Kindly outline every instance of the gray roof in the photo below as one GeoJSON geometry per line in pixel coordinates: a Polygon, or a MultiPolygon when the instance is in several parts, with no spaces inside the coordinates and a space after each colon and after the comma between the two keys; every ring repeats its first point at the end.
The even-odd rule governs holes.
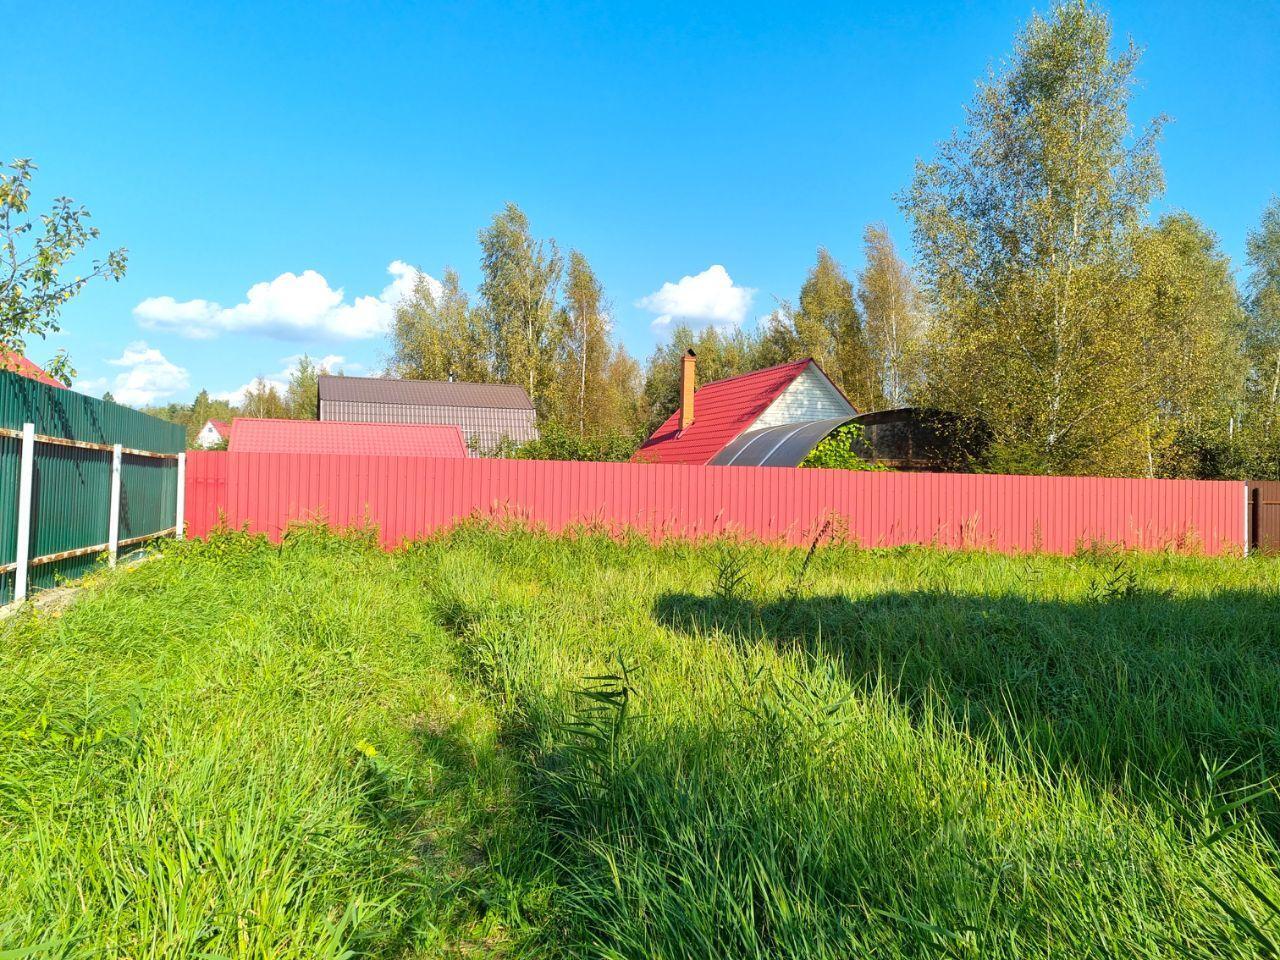
{"type": "Polygon", "coordinates": [[[385,403],[474,408],[534,410],[525,389],[514,385],[432,381],[425,381],[321,375],[318,379],[319,399],[325,401],[350,401],[368,403],[385,403]]]}
{"type": "Polygon", "coordinates": [[[818,443],[836,429],[857,418],[850,416],[783,424],[746,432],[738,436],[710,461],[710,465],[772,466],[797,467],[818,443]]]}

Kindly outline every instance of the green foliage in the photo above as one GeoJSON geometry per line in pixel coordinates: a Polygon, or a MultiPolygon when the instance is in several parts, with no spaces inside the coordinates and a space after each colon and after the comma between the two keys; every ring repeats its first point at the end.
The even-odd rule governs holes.
{"type": "Polygon", "coordinates": [[[878,409],[883,406],[882,386],[868,349],[862,318],[858,311],[854,289],[839,263],[824,248],[819,248],[816,262],[801,288],[793,322],[798,339],[803,348],[803,355],[817,360],[858,410],[878,409]]]}
{"type": "Polygon", "coordinates": [[[1071,0],[1033,17],[1016,42],[1012,58],[983,83],[968,110],[966,128],[940,148],[937,159],[921,164],[902,202],[913,223],[919,263],[935,315],[927,394],[931,406],[979,415],[996,432],[996,443],[1045,472],[1146,472],[1146,435],[1154,410],[1152,386],[1163,371],[1150,366],[1143,346],[1159,333],[1154,319],[1136,308],[1129,279],[1139,272],[1133,247],[1150,200],[1163,190],[1163,177],[1155,149],[1159,120],[1133,140],[1128,112],[1139,54],[1133,45],[1113,56],[1111,23],[1104,13],[1084,0],[1071,0]]]}
{"type": "Polygon", "coordinates": [[[726,333],[710,326],[696,331],[683,323],[672,326],[669,340],[658,345],[649,359],[641,406],[645,418],[644,431],[646,436],[663,423],[679,405],[680,392],[681,358],[691,348],[697,353],[697,378],[700,385],[738,375],[795,358],[789,349],[784,356],[769,352],[770,344],[768,340],[739,328],[726,333]]]}
{"type": "Polygon", "coordinates": [[[852,470],[881,470],[885,468],[867,460],[858,451],[867,449],[862,428],[859,424],[847,424],[838,428],[824,438],[813,448],[800,465],[801,467],[852,470]]]}
{"type": "Polygon", "coordinates": [[[1280,398],[1280,197],[1274,197],[1265,209],[1259,225],[1247,239],[1248,291],[1245,347],[1251,366],[1251,386],[1262,402],[1268,416],[1274,417],[1280,398]]]}
{"type": "Polygon", "coordinates": [[[494,351],[493,373],[498,381],[517,384],[525,388],[536,409],[545,416],[554,382],[554,358],[557,344],[555,316],[564,263],[555,240],[541,241],[531,235],[528,218],[517,205],[509,203],[480,234],[482,281],[480,287],[484,320],[494,351]]]}
{"type": "Polygon", "coordinates": [[[1244,337],[1244,355],[1247,366],[1247,386],[1241,420],[1241,430],[1231,440],[1246,475],[1261,478],[1280,478],[1280,197],[1276,197],[1265,208],[1259,226],[1248,236],[1247,249],[1248,274],[1244,337]]]}
{"type": "Polygon", "coordinates": [[[493,348],[479,310],[472,307],[455,270],[446,267],[438,289],[424,276],[419,278],[412,295],[396,305],[392,339],[391,374],[404,379],[447,380],[451,378],[464,382],[490,382],[492,378],[493,348]]]}
{"type": "Polygon", "coordinates": [[[506,438],[491,455],[496,457],[509,459],[608,462],[624,462],[629,460],[646,436],[634,433],[608,433],[585,436],[552,420],[542,428],[538,439],[517,445],[506,438]]]}
{"type": "Polygon", "coordinates": [[[327,373],[326,369],[318,366],[305,352],[298,360],[296,367],[291,375],[284,399],[284,404],[291,419],[306,420],[317,420],[319,416],[318,376],[327,373]]]}
{"type": "Polygon", "coordinates": [[[630,433],[639,422],[640,373],[634,360],[611,337],[611,321],[604,289],[582,252],[571,251],[566,264],[555,241],[534,238],[527,216],[515,204],[508,204],[480,234],[482,280],[474,307],[454,270],[447,267],[439,284],[424,277],[411,295],[397,306],[391,338],[390,373],[401,378],[513,383],[524,388],[534,403],[541,426],[573,430],[582,437],[630,433]]]}
{"type": "Polygon", "coordinates": [[[760,355],[760,366],[810,357],[814,359],[859,410],[879,409],[884,404],[881,377],[869,351],[863,320],[859,313],[854,288],[841,266],[825,248],[819,248],[816,261],[801,288],[797,308],[785,301],[771,316],[765,328],[759,332],[759,348],[750,352],[760,355]]]}
{"type": "Polygon", "coordinates": [[[253,382],[245,393],[238,409],[241,416],[254,418],[289,419],[290,409],[288,403],[275,384],[261,377],[253,382]]]}
{"type": "MultiPolygon", "coordinates": [[[[88,270],[68,279],[63,272],[87,246],[100,237],[99,228],[89,225],[90,212],[65,195],[55,198],[51,211],[38,217],[41,232],[36,232],[36,222],[28,217],[32,179],[37,166],[29,159],[14,159],[0,176],[0,351],[23,356],[27,337],[44,338],[59,331],[59,311],[92,280],[98,278],[120,281],[127,269],[127,251],[122,247],[107,253],[104,259],[93,261],[88,270]]],[[[44,367],[53,376],[68,384],[74,374],[64,350],[44,367]]]]}
{"type": "Polygon", "coordinates": [[[0,654],[0,871],[0,944],[65,956],[525,956],[845,958],[1268,957],[1280,901],[1280,797],[1271,779],[1280,760],[1280,673],[1271,644],[1280,561],[1084,551],[1070,558],[822,545],[803,551],[735,544],[654,546],[593,535],[561,539],[471,526],[390,555],[365,530],[343,538],[305,527],[277,546],[235,533],[168,547],[166,557],[107,575],[64,614],[28,613],[5,622],[0,654]]]}
{"type": "Polygon", "coordinates": [[[1231,421],[1244,390],[1246,366],[1241,348],[1243,317],[1229,259],[1222,252],[1214,235],[1190,215],[1178,213],[1163,216],[1154,226],[1140,230],[1133,243],[1139,272],[1134,284],[1135,309],[1152,324],[1153,334],[1143,346],[1147,368],[1159,374],[1152,378],[1147,423],[1148,474],[1154,476],[1198,476],[1206,471],[1198,449],[1230,439],[1231,421]]]}
{"type": "Polygon", "coordinates": [[[861,309],[868,349],[874,368],[875,383],[880,391],[871,398],[881,400],[886,409],[906,407],[922,386],[924,354],[928,333],[924,307],[910,268],[899,256],[886,227],[882,223],[867,226],[863,234],[865,265],[859,276],[858,301],[861,309]]]}

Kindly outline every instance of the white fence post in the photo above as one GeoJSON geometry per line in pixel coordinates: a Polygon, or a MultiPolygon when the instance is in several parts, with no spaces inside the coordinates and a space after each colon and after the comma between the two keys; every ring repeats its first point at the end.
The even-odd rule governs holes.
{"type": "Polygon", "coordinates": [[[185,536],[184,530],[185,512],[185,477],[186,465],[185,452],[177,454],[177,489],[176,493],[175,538],[181,541],[185,536]]]}
{"type": "Polygon", "coordinates": [[[20,466],[15,568],[14,601],[25,601],[28,591],[28,565],[30,554],[31,517],[35,437],[34,424],[29,422],[23,425],[20,466]]]}
{"type": "Polygon", "coordinates": [[[121,443],[115,443],[112,449],[112,456],[109,527],[108,534],[108,561],[110,566],[115,567],[117,560],[118,550],[121,483],[122,449],[121,443]]]}

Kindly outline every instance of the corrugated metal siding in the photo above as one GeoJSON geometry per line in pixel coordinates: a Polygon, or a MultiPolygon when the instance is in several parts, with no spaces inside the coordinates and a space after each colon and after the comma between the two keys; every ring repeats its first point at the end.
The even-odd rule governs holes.
{"type": "Polygon", "coordinates": [[[187,456],[185,512],[187,537],[203,538],[224,520],[227,506],[227,475],[229,456],[225,451],[190,451],[187,456]]]}
{"type": "Polygon", "coordinates": [[[441,406],[333,400],[320,400],[320,420],[377,423],[457,425],[462,430],[469,446],[482,452],[493,451],[504,436],[518,444],[537,439],[538,435],[534,411],[506,408],[441,406]]]}
{"type": "Polygon", "coordinates": [[[810,365],[779,395],[750,427],[751,431],[780,425],[852,416],[857,412],[839,392],[814,365],[810,365]]]}
{"type": "Polygon", "coordinates": [[[1250,481],[1248,485],[1249,489],[1249,506],[1250,547],[1263,553],[1270,554],[1280,553],[1280,481],[1250,481]]]}
{"type": "MultiPolygon", "coordinates": [[[[0,371],[0,426],[20,430],[25,422],[33,422],[35,433],[95,443],[120,443],[128,447],[172,454],[184,450],[185,429],[122,406],[0,371]]],[[[31,558],[100,543],[107,541],[111,464],[111,453],[38,443],[34,451],[31,558]]],[[[173,526],[176,505],[176,460],[125,456],[122,465],[120,538],[136,536],[173,526]]],[[[21,441],[15,438],[0,438],[0,563],[14,563],[16,553],[18,482],[21,441]]],[[[84,573],[95,565],[98,557],[88,555],[31,567],[28,581],[35,590],[84,573]]],[[[0,603],[13,599],[13,572],[0,575],[0,603]]]]}
{"type": "Polygon", "coordinates": [[[515,519],[557,531],[585,523],[661,537],[695,538],[728,534],[803,545],[830,519],[849,538],[869,547],[935,543],[942,546],[1070,553],[1082,544],[1098,542],[1142,549],[1195,546],[1209,553],[1238,552],[1243,548],[1243,484],[1228,482],[849,472],[845,471],[626,464],[195,452],[189,455],[187,494],[191,536],[204,535],[225,511],[226,522],[278,538],[291,521],[322,518],[341,528],[372,521],[388,547],[439,531],[471,516],[515,519]]]}
{"type": "Polygon", "coordinates": [[[318,398],[323,401],[339,401],[441,406],[450,406],[534,410],[529,396],[523,388],[512,384],[502,384],[374,378],[321,375],[318,379],[318,398]]]}

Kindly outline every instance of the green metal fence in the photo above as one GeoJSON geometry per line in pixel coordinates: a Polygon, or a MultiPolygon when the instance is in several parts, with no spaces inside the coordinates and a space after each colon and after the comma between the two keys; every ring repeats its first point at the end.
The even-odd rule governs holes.
{"type": "Polygon", "coordinates": [[[108,401],[99,400],[0,370],[0,604],[13,600],[17,578],[23,425],[33,424],[27,589],[40,589],[83,574],[98,564],[112,533],[111,516],[114,445],[120,444],[118,536],[120,554],[145,546],[149,535],[174,528],[179,504],[179,456],[185,448],[185,428],[108,401]]]}

